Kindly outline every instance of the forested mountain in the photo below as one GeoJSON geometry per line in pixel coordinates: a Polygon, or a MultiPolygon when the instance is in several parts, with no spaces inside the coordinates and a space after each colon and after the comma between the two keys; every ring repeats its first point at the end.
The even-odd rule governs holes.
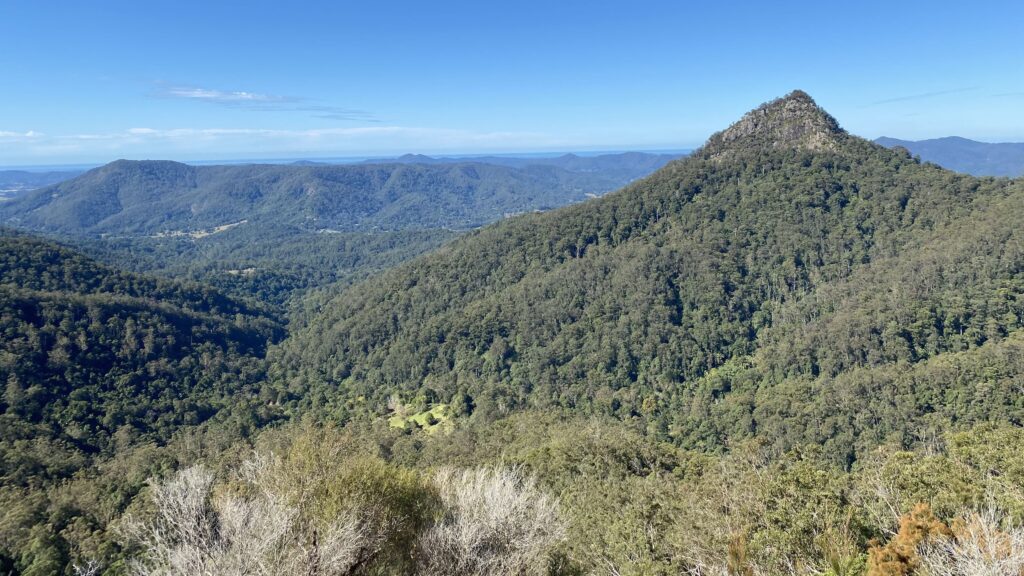
{"type": "Polygon", "coordinates": [[[468,229],[520,212],[554,208],[613,190],[646,172],[630,172],[625,178],[619,170],[609,173],[565,170],[554,166],[530,165],[516,168],[482,163],[283,166],[279,165],[193,166],[166,161],[120,161],[93,170],[75,179],[29,193],[0,207],[0,220],[14,226],[52,233],[128,235],[180,234],[198,236],[214,234],[235,226],[291,226],[313,231],[364,231],[436,228],[468,229]]]}
{"type": "Polygon", "coordinates": [[[781,448],[822,443],[836,462],[848,465],[870,447],[892,439],[908,447],[935,429],[989,420],[1024,421],[1024,398],[1019,393],[1022,363],[1020,329],[1024,323],[1024,243],[1019,224],[1024,214],[1024,184],[958,175],[848,134],[804,93],[796,92],[756,109],[687,158],[598,201],[509,220],[468,235],[439,250],[341,293],[308,328],[287,341],[273,370],[281,394],[300,407],[325,398],[332,415],[383,414],[396,395],[406,401],[424,397],[488,419],[536,407],[610,415],[637,422],[657,436],[686,446],[718,449],[743,438],[761,437],[781,448]]]}
{"type": "Polygon", "coordinates": [[[495,163],[440,160],[431,165],[402,162],[360,165],[280,165],[192,166],[170,162],[114,162],[72,180],[25,195],[0,209],[0,220],[75,242],[90,255],[116,266],[126,266],[138,272],[194,279],[241,296],[252,296],[279,306],[312,288],[358,279],[431,250],[465,230],[522,212],[549,209],[601,195],[650,172],[669,160],[665,156],[629,153],[595,158],[565,157],[526,162],[496,158],[495,163]]]}
{"type": "Polygon", "coordinates": [[[909,141],[886,137],[876,138],[875,143],[890,148],[898,146],[906,149],[923,160],[935,163],[948,169],[978,176],[999,176],[1016,177],[1024,175],[1024,143],[994,143],[980,142],[954,136],[927,140],[909,141]]]}

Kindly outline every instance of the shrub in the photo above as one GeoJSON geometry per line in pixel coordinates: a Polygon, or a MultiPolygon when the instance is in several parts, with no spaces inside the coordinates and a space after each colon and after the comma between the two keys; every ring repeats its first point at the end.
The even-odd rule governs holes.
{"type": "Polygon", "coordinates": [[[921,567],[919,571],[924,576],[1021,576],[1024,572],[1024,528],[1007,526],[1000,514],[990,508],[984,511],[965,514],[965,520],[953,524],[952,536],[943,536],[924,543],[918,549],[921,567]]]}
{"type": "Polygon", "coordinates": [[[564,538],[564,528],[555,499],[541,491],[532,479],[513,469],[482,468],[462,471],[443,469],[435,475],[434,481],[445,509],[443,518],[421,536],[418,546],[423,572],[427,574],[445,574],[455,576],[512,576],[547,573],[553,547],[564,538]]]}

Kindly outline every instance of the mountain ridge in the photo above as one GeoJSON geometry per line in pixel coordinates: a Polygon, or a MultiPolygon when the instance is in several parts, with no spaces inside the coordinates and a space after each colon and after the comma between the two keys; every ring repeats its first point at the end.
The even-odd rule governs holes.
{"type": "MultiPolygon", "coordinates": [[[[431,156],[420,154],[407,154],[388,161],[407,163],[446,164],[462,162],[474,162],[513,167],[540,166],[553,166],[573,172],[610,172],[634,178],[640,175],[646,175],[684,154],[640,152],[630,152],[610,153],[587,155],[568,153],[556,156],[467,156],[463,157],[431,156]]],[[[364,163],[378,163],[381,161],[367,161],[364,163]]]]}
{"type": "Polygon", "coordinates": [[[169,231],[185,233],[211,229],[245,220],[306,228],[351,231],[396,230],[415,228],[469,229],[518,212],[548,209],[604,193],[648,172],[646,163],[605,172],[575,172],[544,164],[514,167],[474,162],[423,164],[401,163],[354,165],[261,165],[193,166],[170,161],[117,161],[90,171],[74,179],[34,191],[0,206],[0,222],[43,232],[77,234],[151,235],[169,231]]]}
{"type": "Polygon", "coordinates": [[[999,143],[981,142],[957,136],[953,136],[917,141],[904,140],[883,136],[874,141],[879,144],[891,148],[898,146],[905,149],[927,161],[935,163],[949,169],[978,176],[1013,177],[1024,176],[1024,143],[1005,142],[999,143]]]}
{"type": "MultiPolygon", "coordinates": [[[[1022,239],[1014,220],[1024,189],[1009,182],[958,175],[843,132],[832,119],[798,93],[795,109],[777,101],[755,110],[753,128],[711,137],[706,148],[600,200],[497,223],[341,293],[304,329],[283,343],[273,378],[279,382],[308,381],[308,393],[332,396],[345,414],[381,413],[387,401],[381,390],[404,398],[422,394],[466,406],[490,418],[528,408],[553,408],[635,418],[684,446],[716,446],[757,435],[758,429],[792,426],[795,432],[771,439],[785,449],[814,440],[797,415],[775,406],[775,394],[804,383],[827,387],[831,379],[869,369],[890,371],[951,352],[999,342],[1020,328],[1024,315],[1013,295],[1021,288],[1024,250],[992,254],[1001,246],[1018,246],[1022,239]],[[861,310],[861,323],[849,321],[843,309],[811,305],[818,299],[826,301],[840,285],[849,287],[848,306],[861,310]],[[930,253],[955,253],[957,265],[915,260],[915,246],[931,245],[930,253]],[[893,282],[915,288],[891,293],[893,282]],[[895,270],[921,281],[909,285],[895,270]],[[964,231],[957,222],[974,223],[964,231]]],[[[925,406],[906,407],[907,420],[891,419],[880,385],[848,377],[842,386],[866,386],[873,392],[834,415],[845,443],[826,441],[835,458],[846,461],[878,441],[875,430],[858,430],[851,422],[865,412],[885,413],[887,433],[909,434],[930,409],[925,406]]],[[[1006,395],[978,406],[976,417],[998,410],[1024,411],[1006,395]]],[[[826,414],[837,408],[810,402],[806,409],[826,414]]]]}

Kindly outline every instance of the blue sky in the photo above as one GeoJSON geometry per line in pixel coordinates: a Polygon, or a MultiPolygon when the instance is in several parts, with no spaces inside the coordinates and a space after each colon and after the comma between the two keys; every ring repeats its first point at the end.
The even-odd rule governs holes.
{"type": "Polygon", "coordinates": [[[569,150],[692,148],[760,103],[799,87],[807,91],[850,131],[871,138],[883,135],[915,139],[955,134],[987,141],[1024,141],[1024,2],[657,2],[549,1],[285,2],[0,0],[0,165],[88,163],[123,158],[214,159],[353,156],[406,153],[467,153],[569,150]]]}

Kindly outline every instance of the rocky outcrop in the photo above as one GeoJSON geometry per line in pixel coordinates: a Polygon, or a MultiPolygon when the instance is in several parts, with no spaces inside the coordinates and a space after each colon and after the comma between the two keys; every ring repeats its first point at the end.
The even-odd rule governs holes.
{"type": "Polygon", "coordinates": [[[762,150],[770,148],[797,148],[811,150],[833,150],[847,135],[835,119],[817,105],[809,95],[797,89],[786,96],[767,103],[748,113],[726,130],[714,134],[697,154],[712,159],[724,158],[746,150],[762,150]]]}

